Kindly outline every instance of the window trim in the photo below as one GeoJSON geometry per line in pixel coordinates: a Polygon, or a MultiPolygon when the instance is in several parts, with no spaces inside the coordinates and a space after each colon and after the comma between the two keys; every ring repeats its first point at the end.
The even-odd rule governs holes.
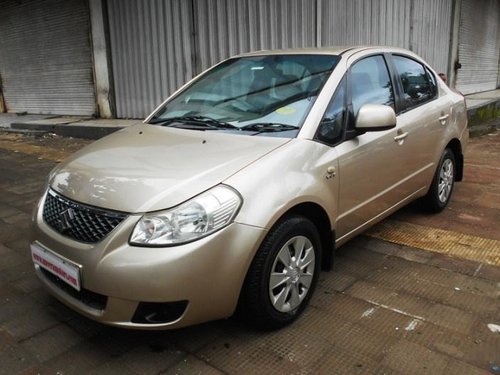
{"type": "Polygon", "coordinates": [[[391,69],[394,73],[397,84],[398,89],[397,96],[398,97],[397,102],[399,102],[398,111],[396,111],[396,115],[397,115],[411,111],[436,99],[439,97],[439,89],[436,78],[432,73],[430,68],[423,62],[416,59],[411,56],[399,53],[385,53],[390,61],[391,69]],[[395,56],[405,58],[413,61],[423,67],[425,73],[429,80],[429,74],[431,74],[436,84],[436,91],[433,97],[425,101],[421,102],[416,105],[410,107],[405,105],[404,96],[404,91],[401,79],[395,63],[393,59],[395,56]]]}
{"type": "Polygon", "coordinates": [[[349,89],[348,85],[347,72],[341,77],[340,81],[330,99],[324,111],[318,124],[314,135],[313,140],[325,145],[333,147],[340,144],[344,142],[346,137],[346,130],[347,120],[349,116],[348,113],[348,91],[349,89]],[[337,139],[333,142],[329,142],[320,138],[318,135],[320,127],[325,115],[336,96],[341,88],[342,85],[345,85],[344,104],[344,112],[345,110],[343,121],[341,133],[337,139]]]}

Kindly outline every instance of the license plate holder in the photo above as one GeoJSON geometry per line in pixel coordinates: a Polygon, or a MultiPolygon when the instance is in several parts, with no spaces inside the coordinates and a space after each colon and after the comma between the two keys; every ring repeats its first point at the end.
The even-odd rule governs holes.
{"type": "Polygon", "coordinates": [[[53,252],[33,243],[31,246],[32,261],[42,268],[56,276],[64,282],[78,291],[81,291],[81,266],[64,259],[53,252]]]}

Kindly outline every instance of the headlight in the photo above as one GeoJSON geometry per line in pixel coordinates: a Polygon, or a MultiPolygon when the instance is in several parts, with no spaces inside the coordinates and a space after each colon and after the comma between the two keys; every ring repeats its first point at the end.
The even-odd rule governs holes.
{"type": "Polygon", "coordinates": [[[130,244],[156,246],[177,244],[191,241],[208,235],[222,228],[231,222],[241,206],[242,199],[234,190],[226,186],[219,185],[175,208],[168,210],[145,214],[136,225],[130,239],[130,244]]]}

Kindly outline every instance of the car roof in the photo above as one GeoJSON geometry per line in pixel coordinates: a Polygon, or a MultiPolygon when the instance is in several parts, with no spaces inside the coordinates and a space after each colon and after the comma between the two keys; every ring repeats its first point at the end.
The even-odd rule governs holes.
{"type": "Polygon", "coordinates": [[[331,55],[342,55],[347,53],[351,54],[362,51],[368,50],[372,50],[375,52],[398,52],[400,53],[413,54],[409,51],[402,48],[386,46],[367,46],[359,45],[357,46],[340,46],[320,47],[298,48],[287,49],[267,50],[262,50],[239,54],[233,57],[259,56],[268,55],[306,54],[331,55]]]}

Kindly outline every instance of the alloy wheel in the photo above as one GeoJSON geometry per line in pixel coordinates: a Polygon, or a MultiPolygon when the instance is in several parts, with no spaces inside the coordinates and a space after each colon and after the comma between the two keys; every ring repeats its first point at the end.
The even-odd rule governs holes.
{"type": "Polygon", "coordinates": [[[439,200],[443,203],[447,202],[450,196],[452,190],[454,179],[454,169],[453,162],[449,159],[445,159],[441,167],[439,176],[438,193],[439,200]]]}
{"type": "Polygon", "coordinates": [[[288,312],[298,308],[310,290],[313,279],[315,267],[315,252],[311,241],[306,236],[296,236],[287,241],[278,252],[273,264],[269,281],[269,294],[273,307],[280,312],[288,312]]]}

